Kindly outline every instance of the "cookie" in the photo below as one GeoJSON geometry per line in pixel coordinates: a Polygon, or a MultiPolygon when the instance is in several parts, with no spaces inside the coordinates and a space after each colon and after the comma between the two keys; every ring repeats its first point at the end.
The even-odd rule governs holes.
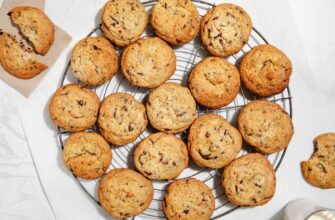
{"type": "Polygon", "coordinates": [[[324,189],[335,188],[335,133],[326,133],[316,137],[314,141],[315,143],[315,151],[311,158],[306,161],[302,161],[301,164],[302,173],[304,177],[308,182],[314,186],[324,189]]]}
{"type": "Polygon", "coordinates": [[[118,69],[118,57],[114,48],[105,38],[101,37],[87,37],[87,38],[80,40],[75,46],[72,52],[71,63],[72,72],[76,78],[85,83],[94,86],[98,86],[110,80],[116,73],[118,69]]]}
{"type": "Polygon", "coordinates": [[[257,206],[262,205],[270,201],[275,194],[276,184],[276,179],[275,172],[269,160],[262,155],[258,153],[251,153],[240,157],[236,159],[224,168],[222,184],[227,197],[230,202],[236,205],[243,206],[257,206]]]}
{"type": "Polygon", "coordinates": [[[222,58],[216,57],[207,57],[196,65],[192,71],[189,76],[189,87],[192,94],[198,103],[206,107],[214,109],[223,107],[227,105],[234,100],[238,93],[240,88],[240,76],[238,71],[236,67],[232,64],[222,58]]]}
{"type": "Polygon", "coordinates": [[[283,110],[281,106],[277,104],[270,101],[262,100],[256,100],[246,105],[240,112],[238,116],[238,128],[244,140],[250,145],[256,148],[260,152],[265,154],[269,154],[280,151],[287,147],[290,142],[294,132],[293,124],[291,119],[287,113],[283,110]]]}
{"type": "Polygon", "coordinates": [[[172,82],[168,82],[158,87],[150,93],[146,105],[147,112],[149,120],[152,126],[158,130],[168,133],[178,133],[183,131],[187,129],[192,123],[196,117],[196,105],[195,101],[190,92],[187,88],[180,85],[172,82]]]}
{"type": "Polygon", "coordinates": [[[117,218],[126,218],[140,214],[148,208],[153,198],[153,187],[151,182],[140,174],[130,169],[124,168],[116,168],[107,173],[103,179],[100,185],[98,194],[101,205],[112,217],[117,218]]]}
{"type": "Polygon", "coordinates": [[[238,6],[228,3],[223,3],[225,4],[220,4],[213,8],[209,10],[203,18],[201,22],[201,38],[204,45],[209,52],[215,56],[224,57],[234,54],[241,50],[245,43],[247,43],[252,29],[252,22],[250,17],[245,10],[238,6]]]}
{"type": "Polygon", "coordinates": [[[97,120],[100,103],[98,96],[92,91],[80,85],[76,84],[69,84],[60,88],[55,92],[50,101],[49,106],[49,114],[54,124],[68,131],[76,132],[79,131],[83,131],[93,126],[97,120]]]}
{"type": "Polygon", "coordinates": [[[65,166],[75,175],[82,178],[87,179],[95,179],[100,177],[104,175],[111,163],[112,157],[112,153],[109,145],[102,136],[96,133],[90,132],[79,132],[73,134],[69,136],[65,143],[63,151],[63,158],[65,166]]]}
{"type": "Polygon", "coordinates": [[[123,75],[130,81],[132,85],[137,86],[149,88],[154,88],[160,85],[169,79],[173,75],[176,68],[176,57],[174,52],[172,48],[167,44],[159,38],[155,37],[151,38],[142,39],[130,45],[124,50],[121,63],[123,75]]]}
{"type": "Polygon", "coordinates": [[[292,74],[292,64],[288,57],[279,49],[271,45],[260,45],[255,47],[249,52],[245,56],[242,61],[240,68],[241,79],[247,89],[256,94],[260,96],[271,96],[280,93],[288,86],[291,74],[292,74]]]}
{"type": "Polygon", "coordinates": [[[196,37],[199,31],[200,23],[199,14],[196,7],[191,0],[158,0],[154,6],[152,10],[151,24],[156,34],[161,38],[169,43],[173,45],[181,45],[189,42],[196,37]]]}
{"type": "Polygon", "coordinates": [[[103,100],[99,113],[98,123],[100,132],[105,138],[109,142],[116,145],[124,145],[132,142],[144,131],[146,127],[148,122],[144,105],[136,100],[134,97],[129,94],[125,93],[112,93],[103,100]]]}
{"type": "Polygon", "coordinates": [[[28,6],[19,6],[12,9],[8,14],[11,18],[14,24],[17,25],[20,31],[32,45],[36,53],[43,55],[47,54],[54,41],[54,36],[55,30],[53,24],[45,13],[41,10],[37,8],[28,6]]]}
{"type": "Polygon", "coordinates": [[[187,220],[209,220],[212,215],[214,211],[215,204],[215,200],[210,188],[205,184],[198,180],[193,178],[183,179],[177,180],[171,184],[170,184],[168,188],[162,204],[164,213],[168,220],[176,220],[180,219],[187,220]]]}
{"type": "Polygon", "coordinates": [[[167,134],[162,132],[152,134],[144,139],[136,148],[134,154],[134,159],[136,168],[146,177],[150,179],[162,180],[166,180],[173,179],[179,176],[183,170],[187,167],[189,158],[187,148],[184,142],[180,139],[171,134],[167,134]]]}
{"type": "Polygon", "coordinates": [[[23,43],[19,43],[14,36],[4,32],[0,32],[0,63],[4,69],[12,75],[18,78],[25,79],[29,79],[39,74],[48,67],[46,65],[38,61],[34,54],[29,50],[24,47],[23,43]]]}
{"type": "Polygon", "coordinates": [[[198,117],[191,126],[189,132],[187,145],[191,156],[196,164],[203,167],[216,168],[221,168],[225,166],[233,160],[237,156],[240,151],[242,147],[242,138],[238,130],[231,125],[222,116],[214,114],[209,114],[198,117]]]}
{"type": "Polygon", "coordinates": [[[105,5],[102,10],[102,30],[105,35],[113,42],[119,46],[126,46],[135,41],[139,39],[146,27],[148,20],[148,15],[142,3],[138,0],[109,0],[105,5]]]}

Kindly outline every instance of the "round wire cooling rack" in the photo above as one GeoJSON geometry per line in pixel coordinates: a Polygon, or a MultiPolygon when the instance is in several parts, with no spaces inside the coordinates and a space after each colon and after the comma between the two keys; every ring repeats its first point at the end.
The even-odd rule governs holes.
{"type": "MultiPolygon", "coordinates": [[[[183,171],[179,178],[187,178],[191,177],[196,178],[209,186],[214,194],[215,200],[215,208],[212,219],[217,219],[239,209],[239,206],[232,205],[227,199],[221,186],[221,177],[222,169],[218,169],[200,168],[191,161],[189,167],[183,171]]],[[[171,77],[169,81],[173,81],[187,86],[187,80],[188,74],[195,65],[205,57],[210,55],[201,44],[200,36],[198,36],[192,42],[178,47],[173,47],[177,58],[177,65],[175,74],[171,77]]],[[[132,95],[138,100],[144,102],[150,90],[133,86],[123,77],[122,73],[117,73],[112,80],[98,87],[91,87],[84,85],[95,91],[101,100],[109,94],[116,92],[126,92],[132,95]]],[[[197,105],[198,115],[210,113],[220,114],[228,120],[231,124],[236,125],[236,118],[239,110],[252,100],[260,99],[262,98],[252,94],[241,85],[240,92],[232,103],[222,109],[212,110],[197,105]]],[[[147,136],[155,131],[149,126],[133,143],[120,147],[111,146],[113,153],[113,158],[109,169],[128,167],[134,169],[133,158],[133,151],[137,144],[147,136]]],[[[160,219],[165,219],[164,214],[161,207],[161,203],[167,187],[172,181],[153,181],[154,191],[154,197],[148,209],[136,217],[160,219]]],[[[253,47],[260,44],[268,44],[268,42],[262,34],[254,27],[249,40],[239,53],[226,58],[230,62],[238,66],[242,57],[253,47]]],[[[100,206],[98,198],[98,187],[101,180],[85,180],[74,176],[76,181],[82,189],[93,202],[100,206]]],[[[292,97],[289,87],[280,94],[265,98],[282,106],[285,111],[292,117],[292,97]]],[[[286,152],[286,148],[278,153],[267,155],[273,166],[276,172],[282,162],[286,152]]],[[[69,62],[63,74],[60,85],[77,82],[75,83],[84,84],[75,79],[71,71],[69,62]]],[[[199,0],[193,0],[201,16],[205,14],[207,10],[215,6],[214,4],[199,0]]],[[[58,127],[58,136],[61,148],[63,149],[65,139],[71,134],[58,127]]],[[[101,23],[89,33],[88,36],[97,36],[102,35],[101,23]]],[[[141,3],[146,7],[148,12],[158,0],[150,0],[141,3]]],[[[149,24],[142,38],[154,36],[152,28],[149,24]]],[[[239,156],[252,152],[252,148],[246,145],[240,153],[239,156]]],[[[115,47],[118,55],[121,55],[123,47],[115,47]]],[[[186,133],[184,132],[178,135],[185,140],[186,133]]],[[[90,131],[99,131],[95,125],[90,131]]]]}

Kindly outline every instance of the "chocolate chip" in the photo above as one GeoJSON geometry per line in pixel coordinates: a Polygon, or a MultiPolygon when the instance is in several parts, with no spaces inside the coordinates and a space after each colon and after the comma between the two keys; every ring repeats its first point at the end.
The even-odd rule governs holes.
{"type": "Polygon", "coordinates": [[[7,15],[10,16],[12,15],[12,12],[8,12],[7,15]]]}
{"type": "Polygon", "coordinates": [[[172,166],[176,166],[176,162],[171,163],[174,165],[172,166]]]}
{"type": "Polygon", "coordinates": [[[93,49],[96,50],[98,49],[98,47],[94,45],[93,44],[93,49]]]}
{"type": "Polygon", "coordinates": [[[210,133],[208,132],[207,131],[205,135],[207,138],[210,137],[210,133]]]}
{"type": "Polygon", "coordinates": [[[77,100],[78,105],[82,106],[86,105],[86,101],[82,100],[77,100]]]}
{"type": "Polygon", "coordinates": [[[189,210],[183,210],[184,215],[185,214],[188,214],[189,212],[189,210]]]}
{"type": "Polygon", "coordinates": [[[134,129],[133,124],[131,123],[129,123],[128,127],[128,131],[133,131],[134,129]]]}

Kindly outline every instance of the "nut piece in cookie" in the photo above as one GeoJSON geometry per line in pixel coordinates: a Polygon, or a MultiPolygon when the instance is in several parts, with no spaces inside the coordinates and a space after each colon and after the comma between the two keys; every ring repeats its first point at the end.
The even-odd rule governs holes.
{"type": "Polygon", "coordinates": [[[242,138],[238,130],[231,125],[222,116],[213,114],[209,114],[198,117],[191,126],[188,137],[188,149],[192,158],[199,166],[213,168],[221,168],[229,163],[237,156],[240,151],[242,147],[242,138]]]}
{"type": "Polygon", "coordinates": [[[168,133],[173,133],[173,134],[181,132],[187,129],[192,123],[195,120],[197,111],[195,101],[190,92],[187,88],[180,85],[172,82],[168,82],[158,87],[150,93],[146,105],[147,112],[149,120],[152,126],[158,130],[168,133]]]}
{"type": "Polygon", "coordinates": [[[27,39],[32,45],[36,53],[43,55],[47,54],[54,41],[54,32],[55,32],[53,24],[45,13],[41,10],[37,8],[28,6],[19,6],[12,9],[8,14],[11,18],[13,22],[17,25],[20,31],[27,39]]]}
{"type": "Polygon", "coordinates": [[[97,120],[100,103],[98,96],[92,91],[80,85],[76,84],[69,84],[60,88],[55,92],[50,101],[49,106],[49,114],[54,124],[68,131],[76,132],[77,131],[83,131],[93,126],[97,120]]]}
{"type": "Polygon", "coordinates": [[[290,142],[294,132],[293,124],[291,119],[289,115],[283,110],[281,106],[273,102],[264,100],[256,100],[246,105],[240,112],[238,116],[238,128],[244,140],[250,145],[254,147],[260,152],[265,154],[269,154],[280,151],[287,147],[290,142]]]}
{"type": "Polygon", "coordinates": [[[109,142],[116,145],[124,145],[132,142],[144,131],[146,127],[148,122],[144,105],[129,94],[125,93],[112,93],[105,98],[102,102],[100,107],[98,123],[100,132],[105,138],[109,142]]]}
{"type": "Polygon", "coordinates": [[[193,178],[183,179],[177,180],[169,185],[166,194],[162,203],[164,213],[168,220],[209,220],[212,215],[214,211],[215,203],[215,199],[211,190],[207,185],[202,182],[198,180],[193,178]]]}
{"type": "Polygon", "coordinates": [[[64,163],[69,170],[75,175],[82,178],[87,179],[95,179],[103,176],[110,165],[112,158],[112,152],[109,145],[102,136],[96,133],[90,132],[79,132],[73,134],[69,136],[65,143],[63,151],[63,155],[64,163]]]}
{"type": "Polygon", "coordinates": [[[199,14],[196,7],[191,0],[158,0],[154,6],[152,12],[151,23],[154,30],[157,35],[164,40],[173,45],[181,45],[189,42],[196,37],[199,31],[200,23],[199,14]]]}
{"type": "Polygon", "coordinates": [[[87,37],[76,44],[72,52],[71,65],[72,70],[75,77],[81,81],[87,84],[94,86],[98,86],[108,81],[114,76],[117,71],[118,67],[118,57],[114,48],[109,42],[108,40],[102,37],[87,37]]]}
{"type": "Polygon", "coordinates": [[[242,81],[248,90],[260,96],[271,96],[280,93],[288,86],[291,74],[292,74],[292,64],[288,57],[279,49],[271,45],[260,45],[255,47],[249,52],[245,55],[240,66],[240,72],[242,81]]]}
{"type": "Polygon", "coordinates": [[[112,217],[117,218],[128,218],[139,214],[146,210],[149,206],[153,198],[153,187],[151,182],[140,174],[130,169],[124,168],[116,168],[107,173],[103,179],[100,185],[98,194],[101,205],[112,217]]]}
{"type": "Polygon", "coordinates": [[[240,157],[236,159],[224,168],[222,184],[227,197],[230,202],[236,205],[243,206],[255,206],[262,205],[270,201],[275,194],[276,184],[276,179],[275,172],[269,160],[262,155],[258,153],[251,153],[240,157]]]}
{"type": "Polygon", "coordinates": [[[206,107],[211,108],[220,108],[225,106],[232,102],[238,94],[240,87],[240,76],[238,71],[236,67],[232,64],[222,58],[216,57],[207,57],[196,65],[192,71],[189,76],[189,87],[192,94],[198,103],[206,107]]]}
{"type": "Polygon", "coordinates": [[[142,39],[128,46],[124,51],[122,55],[122,59],[121,63],[123,75],[130,81],[132,85],[137,86],[149,88],[154,88],[160,85],[169,79],[173,74],[176,68],[176,58],[175,53],[169,45],[159,38],[155,37],[149,38],[142,39]]]}
{"type": "Polygon", "coordinates": [[[161,132],[150,135],[143,140],[136,148],[134,154],[134,159],[136,168],[145,176],[150,179],[162,180],[166,180],[173,179],[179,176],[183,170],[187,167],[189,158],[187,148],[185,143],[180,139],[171,134],[168,134],[161,132]]]}
{"type": "Polygon", "coordinates": [[[306,161],[302,161],[301,164],[302,173],[305,179],[311,184],[317,187],[324,189],[335,188],[335,133],[326,133],[316,137],[314,141],[315,143],[315,151],[311,158],[306,161]]]}
{"type": "Polygon", "coordinates": [[[225,4],[220,4],[213,8],[209,10],[203,18],[201,24],[201,38],[204,45],[210,53],[215,56],[224,57],[234,54],[241,50],[245,43],[247,43],[252,29],[252,22],[250,16],[241,7],[228,3],[223,3],[225,4]]]}
{"type": "Polygon", "coordinates": [[[126,46],[135,41],[139,39],[146,27],[148,20],[148,15],[142,3],[138,0],[109,0],[105,5],[102,10],[102,30],[106,37],[119,46],[126,46]]]}
{"type": "Polygon", "coordinates": [[[25,79],[29,79],[39,74],[48,67],[44,63],[39,62],[33,53],[24,47],[23,43],[19,43],[14,36],[4,32],[0,32],[0,63],[4,69],[12,75],[18,78],[25,79]]]}

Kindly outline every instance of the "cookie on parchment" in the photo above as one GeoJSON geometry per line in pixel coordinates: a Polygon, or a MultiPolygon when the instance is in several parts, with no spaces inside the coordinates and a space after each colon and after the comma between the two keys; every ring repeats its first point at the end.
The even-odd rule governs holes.
{"type": "Polygon", "coordinates": [[[245,86],[252,92],[260,96],[271,96],[280,93],[288,86],[291,74],[292,74],[292,64],[288,57],[279,49],[271,45],[260,45],[255,47],[249,52],[245,56],[242,61],[240,68],[241,79],[245,86]]]}
{"type": "Polygon", "coordinates": [[[29,50],[24,47],[23,43],[19,43],[14,36],[4,32],[0,32],[0,63],[4,69],[12,75],[18,78],[25,79],[29,79],[39,74],[48,67],[44,63],[39,62],[32,51],[29,50]]]}
{"type": "Polygon", "coordinates": [[[183,170],[187,167],[189,159],[186,144],[180,139],[171,134],[167,134],[162,132],[158,132],[150,135],[143,140],[136,148],[134,154],[135,165],[138,170],[145,176],[150,179],[162,180],[166,180],[173,179],[179,176],[183,170]]]}
{"type": "Polygon", "coordinates": [[[213,8],[209,10],[203,18],[201,24],[201,38],[204,45],[209,52],[215,56],[224,57],[234,54],[241,50],[245,43],[247,43],[252,29],[252,22],[250,17],[245,10],[238,6],[228,3],[223,3],[225,4],[220,4],[213,8]]]}
{"type": "Polygon", "coordinates": [[[118,57],[114,48],[109,42],[108,40],[102,37],[87,37],[87,38],[80,40],[75,46],[72,52],[71,65],[72,70],[75,77],[81,81],[87,84],[94,86],[98,86],[108,81],[114,76],[117,71],[118,67],[118,57]]]}
{"type": "Polygon", "coordinates": [[[116,145],[124,145],[132,142],[144,131],[146,127],[148,122],[144,105],[129,94],[125,93],[113,93],[108,96],[102,101],[99,113],[98,123],[100,132],[105,138],[109,142],[116,145]]]}
{"type": "Polygon", "coordinates": [[[233,160],[237,156],[240,151],[242,147],[242,138],[238,130],[231,125],[222,116],[214,114],[209,114],[198,117],[191,126],[189,131],[188,140],[188,148],[189,152],[195,163],[202,167],[217,168],[221,168],[225,166],[233,160]]]}
{"type": "Polygon", "coordinates": [[[20,31],[27,39],[31,43],[33,47],[35,52],[39,54],[44,55],[48,52],[54,41],[54,32],[55,32],[53,24],[45,13],[41,10],[37,8],[28,6],[19,6],[12,9],[8,14],[11,18],[14,23],[19,27],[20,31]]]}
{"type": "Polygon", "coordinates": [[[240,88],[240,76],[238,71],[236,67],[232,64],[222,58],[216,57],[207,57],[196,65],[189,76],[189,87],[192,94],[198,103],[206,107],[211,108],[219,108],[223,107],[227,105],[234,100],[238,93],[240,88]]]}
{"type": "Polygon", "coordinates": [[[154,90],[150,93],[146,105],[147,112],[149,120],[152,126],[158,130],[168,133],[178,133],[183,131],[187,129],[192,123],[195,119],[197,110],[195,101],[190,92],[187,88],[180,85],[172,82],[168,82],[161,85],[154,90]]]}
{"type": "Polygon", "coordinates": [[[140,214],[148,208],[153,198],[153,187],[151,181],[147,179],[140,174],[130,169],[124,168],[116,168],[107,173],[103,179],[100,185],[98,194],[101,205],[112,217],[117,218],[126,218],[140,214]]]}
{"type": "Polygon", "coordinates": [[[199,31],[200,23],[199,14],[196,7],[191,0],[160,0],[153,6],[152,12],[151,23],[154,30],[157,35],[164,40],[173,45],[181,45],[189,42],[196,37],[199,31]]]}
{"type": "Polygon", "coordinates": [[[211,190],[207,185],[202,182],[198,180],[193,178],[183,179],[177,180],[169,185],[166,194],[162,203],[164,213],[168,220],[177,220],[181,219],[186,220],[209,220],[212,215],[214,211],[215,204],[215,200],[213,194],[211,190]]]}
{"type": "Polygon", "coordinates": [[[83,131],[93,126],[97,120],[100,103],[98,96],[92,91],[80,85],[76,84],[69,84],[60,88],[55,92],[50,101],[49,106],[49,114],[54,124],[68,131],[76,132],[77,131],[83,131]]]}
{"type": "Polygon", "coordinates": [[[256,100],[248,104],[243,108],[241,110],[238,116],[238,128],[243,138],[247,143],[255,148],[262,153],[268,154],[280,151],[288,146],[293,135],[294,131],[293,124],[291,119],[289,115],[283,110],[281,106],[273,102],[265,100],[256,100]]]}
{"type": "Polygon", "coordinates": [[[102,136],[96,133],[90,132],[79,132],[73,134],[68,137],[65,143],[63,151],[63,157],[64,163],[68,169],[72,172],[77,176],[86,179],[95,179],[103,176],[110,165],[112,158],[112,153],[109,145],[102,136]]]}
{"type": "Polygon", "coordinates": [[[229,201],[235,205],[244,206],[255,206],[262,205],[270,201],[275,194],[276,184],[276,179],[275,172],[269,160],[262,155],[258,153],[251,153],[240,157],[236,159],[224,168],[222,184],[226,195],[229,201]]]}
{"type": "Polygon", "coordinates": [[[146,27],[148,20],[148,15],[145,8],[139,0],[109,0],[105,5],[102,10],[102,30],[106,37],[119,46],[126,46],[133,42],[139,39],[146,27]]]}
{"type": "Polygon", "coordinates": [[[154,88],[158,86],[166,81],[173,75],[176,68],[176,58],[175,53],[169,45],[159,38],[154,37],[152,38],[148,38],[142,39],[128,46],[124,51],[122,55],[122,59],[121,63],[123,75],[134,85],[137,86],[149,88],[154,88]]]}
{"type": "Polygon", "coordinates": [[[302,161],[301,164],[302,173],[305,179],[311,184],[317,187],[325,189],[335,188],[335,133],[326,133],[316,137],[314,141],[315,143],[315,151],[311,158],[306,161],[302,161]]]}

